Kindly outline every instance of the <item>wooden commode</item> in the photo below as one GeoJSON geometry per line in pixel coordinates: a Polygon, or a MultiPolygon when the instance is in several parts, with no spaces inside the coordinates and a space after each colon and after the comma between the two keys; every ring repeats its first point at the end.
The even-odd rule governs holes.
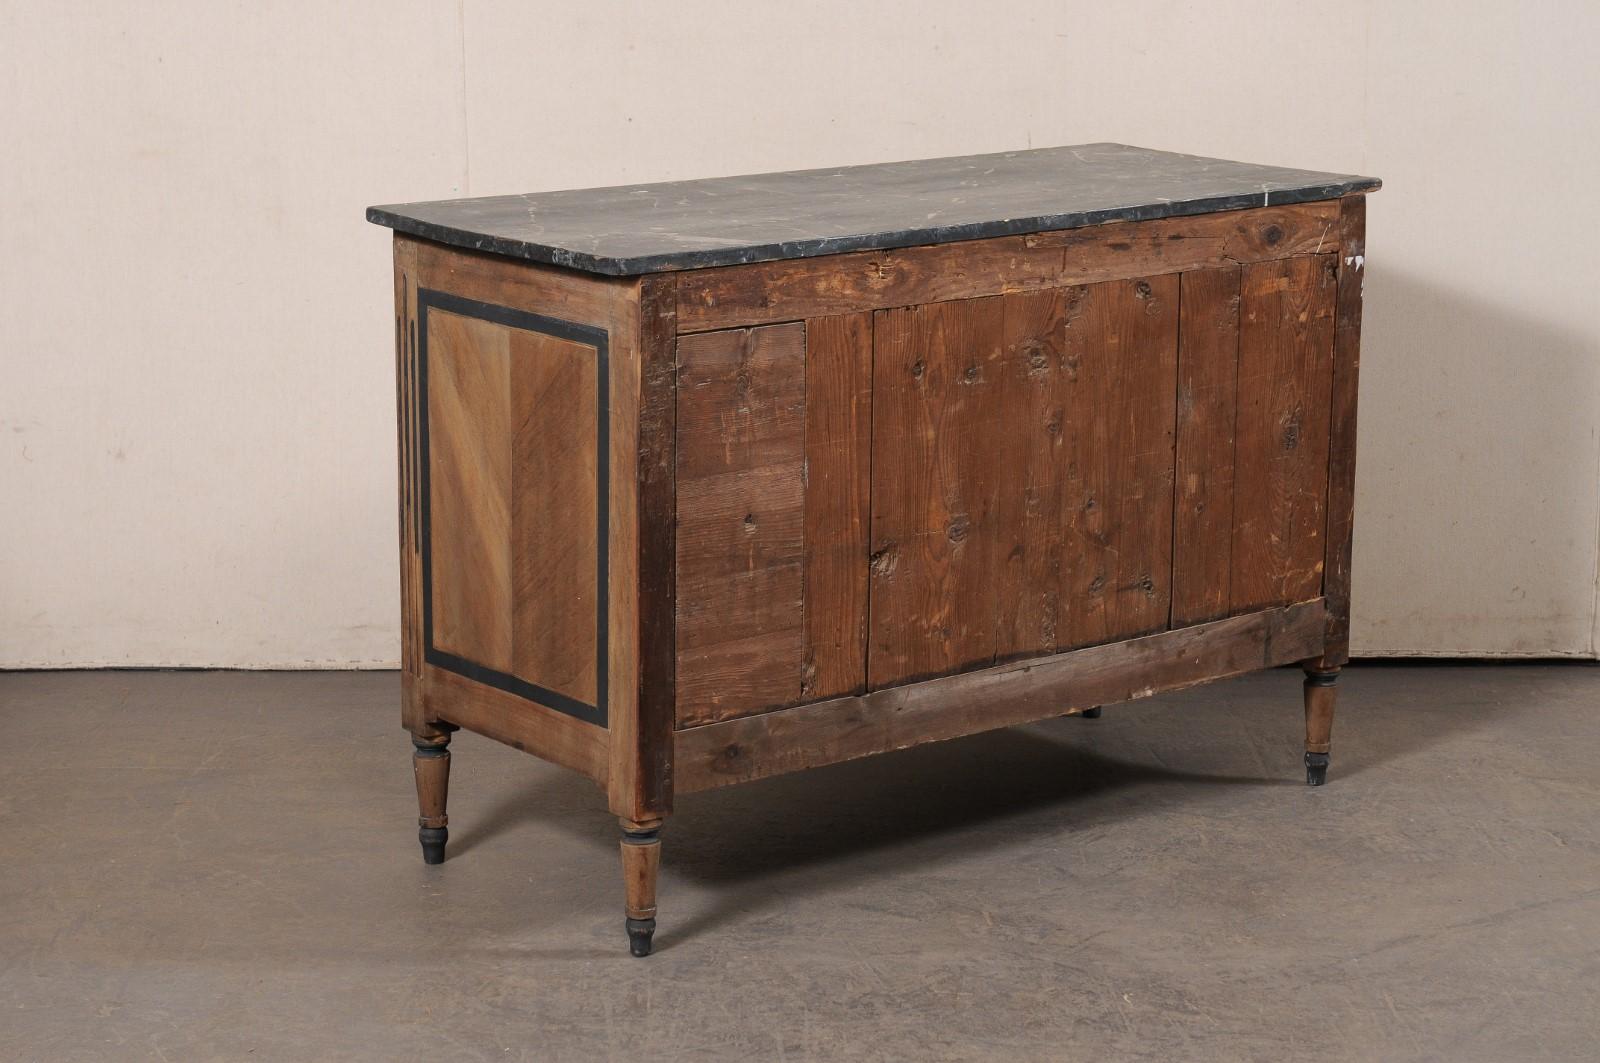
{"type": "Polygon", "coordinates": [[[636,956],[651,951],[661,828],[676,795],[1065,714],[1282,664],[1304,665],[1307,782],[1325,781],[1337,670],[1346,662],[1365,195],[1378,181],[1101,144],[839,169],[377,207],[367,217],[395,230],[404,725],[413,734],[424,859],[444,860],[450,733],[463,727],[585,774],[601,786],[621,823],[627,930],[636,956]]]}

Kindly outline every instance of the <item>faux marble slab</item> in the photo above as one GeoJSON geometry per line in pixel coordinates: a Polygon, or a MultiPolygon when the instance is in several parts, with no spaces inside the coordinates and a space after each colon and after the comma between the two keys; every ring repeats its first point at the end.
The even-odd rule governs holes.
{"type": "Polygon", "coordinates": [[[1329,199],[1381,187],[1375,178],[1280,168],[1105,143],[960,157],[699,180],[369,207],[368,221],[441,243],[613,276],[815,256],[1075,228],[1120,220],[1140,220],[1329,199]]]}

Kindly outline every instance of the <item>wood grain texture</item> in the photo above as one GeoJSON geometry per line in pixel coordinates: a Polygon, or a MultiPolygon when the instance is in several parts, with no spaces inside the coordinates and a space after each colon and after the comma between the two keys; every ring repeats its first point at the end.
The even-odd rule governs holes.
{"type": "Polygon", "coordinates": [[[1340,201],[1341,242],[1336,296],[1324,585],[1329,604],[1329,636],[1322,665],[1329,668],[1342,666],[1348,659],[1356,449],[1357,402],[1363,298],[1366,197],[1354,196],[1340,201]]]}
{"type": "Polygon", "coordinates": [[[598,423],[595,349],[541,333],[510,329],[510,454],[512,473],[510,558],[511,573],[512,647],[510,672],[593,705],[597,698],[598,611],[597,556],[600,533],[598,521],[598,423]]]}
{"type": "Polygon", "coordinates": [[[678,726],[686,726],[795,702],[801,696],[805,652],[802,604],[805,437],[805,328],[799,323],[682,337],[678,343],[677,453],[676,481],[678,503],[676,681],[678,726]]]}
{"type": "Polygon", "coordinates": [[[1192,271],[1181,275],[1173,577],[1171,624],[1176,627],[1228,615],[1231,599],[1234,454],[1239,336],[1240,270],[1235,268],[1192,271]]]}
{"type": "Polygon", "coordinates": [[[695,270],[677,275],[680,330],[692,332],[1130,278],[1334,251],[1340,234],[1338,204],[1321,202],[1143,222],[1123,222],[1066,231],[695,270]]]}
{"type": "Polygon", "coordinates": [[[993,662],[995,652],[998,472],[994,458],[1005,425],[1002,407],[1003,306],[999,298],[987,298],[880,311],[875,315],[874,391],[868,687],[875,688],[993,662]]]}
{"type": "Polygon", "coordinates": [[[1027,235],[1023,241],[1030,247],[1062,247],[1068,251],[1065,279],[1073,283],[1087,283],[1131,276],[1214,268],[1336,250],[1339,238],[1339,208],[1336,200],[1137,222],[1117,222],[1071,230],[1027,235]]]}
{"type": "MultiPolygon", "coordinates": [[[[414,317],[416,288],[426,288],[480,302],[592,326],[610,335],[611,523],[609,642],[610,728],[634,737],[638,687],[637,521],[639,282],[604,280],[463,251],[402,237],[396,239],[396,260],[407,264],[414,317]]],[[[401,680],[411,691],[415,720],[456,724],[582,772],[605,787],[615,774],[619,785],[612,802],[631,808],[637,802],[641,757],[635,743],[631,759],[618,750],[616,771],[611,764],[612,746],[607,730],[419,660],[419,675],[401,680]]],[[[500,329],[506,343],[503,426],[473,410],[468,437],[486,446],[490,437],[498,438],[492,462],[504,462],[514,478],[506,496],[508,539],[504,552],[507,587],[503,607],[496,605],[499,631],[514,632],[519,610],[526,619],[535,614],[516,597],[513,574],[529,559],[517,556],[515,517],[533,511],[523,493],[540,489],[528,480],[533,468],[518,468],[517,434],[548,430],[518,415],[595,419],[596,364],[592,348],[579,392],[559,402],[552,386],[566,375],[519,377],[512,371],[535,369],[519,359],[545,350],[542,335],[480,321],[486,327],[500,329]],[[528,411],[524,406],[542,389],[547,400],[543,410],[528,411]]],[[[431,308],[429,358],[450,356],[453,339],[434,336],[439,320],[449,325],[452,314],[431,308]]],[[[536,445],[543,463],[571,459],[574,452],[547,439],[536,445]]],[[[572,634],[593,646],[600,622],[591,604],[587,618],[572,634]]],[[[593,530],[586,544],[563,549],[586,555],[591,589],[595,566],[593,530]]],[[[590,478],[584,498],[570,508],[586,520],[596,492],[590,478]]],[[[524,581],[525,592],[537,582],[546,598],[562,577],[524,581]]],[[[569,471],[546,470],[568,485],[583,477],[569,471]]],[[[523,537],[543,550],[552,545],[549,535],[523,537]]],[[[430,422],[430,449],[437,451],[437,427],[430,422]]],[[[421,625],[419,600],[407,622],[421,625]]],[[[522,645],[513,633],[510,665],[522,645]]],[[[571,512],[555,522],[558,529],[572,520],[571,512]]],[[[656,761],[670,762],[657,743],[656,761]]],[[[455,592],[479,598],[475,587],[455,592]]],[[[435,466],[430,487],[441,478],[435,466]]],[[[435,521],[453,517],[435,512],[435,521]]],[[[542,683],[538,675],[520,678],[542,683]]],[[[589,674],[596,663],[589,653],[589,674]]]]}
{"type": "Polygon", "coordinates": [[[866,676],[872,404],[873,326],[871,313],[818,318],[806,321],[804,531],[804,668],[801,696],[810,701],[864,690],[866,676]]]}
{"type": "Polygon", "coordinates": [[[1001,403],[1007,422],[995,455],[1000,479],[998,588],[996,658],[1000,660],[1055,652],[1058,642],[1065,546],[1063,538],[1063,498],[1069,463],[1065,442],[1066,332],[1068,308],[1081,298],[1081,290],[1054,289],[1005,296],[1001,403]]]}
{"type": "Polygon", "coordinates": [[[1216,679],[1297,661],[1320,653],[1325,633],[1325,604],[1319,599],[1138,638],[901,687],[802,706],[677,732],[678,792],[697,791],[1046,718],[1102,704],[1135,699],[1216,679]]]}
{"type": "Polygon", "coordinates": [[[427,317],[427,405],[429,460],[432,609],[432,642],[437,648],[504,672],[513,672],[511,557],[512,553],[512,485],[510,332],[500,325],[435,309],[427,317]]]}
{"type": "MultiPolygon", "coordinates": [[[[673,804],[673,737],[676,707],[676,396],[676,359],[675,286],[662,278],[651,277],[641,280],[639,302],[637,436],[636,440],[637,506],[635,517],[637,601],[637,667],[634,693],[636,713],[613,722],[612,811],[635,819],[668,814],[673,804]]],[[[626,366],[629,360],[613,356],[614,365],[626,366]]]]}
{"type": "Polygon", "coordinates": [[[1058,627],[1058,648],[1089,645],[1158,630],[1168,623],[1170,597],[1178,302],[1178,277],[1169,275],[1093,285],[1069,291],[1064,336],[1063,379],[1066,484],[1064,489],[1061,615],[1058,627]]]}
{"type": "Polygon", "coordinates": [[[453,724],[585,775],[606,790],[609,778],[609,744],[606,730],[493,687],[480,684],[440,668],[427,666],[421,682],[422,696],[429,718],[453,724]]]}
{"type": "Polygon", "coordinates": [[[1233,611],[1298,600],[1320,593],[1324,556],[1336,256],[1321,254],[1247,266],[1242,273],[1231,592],[1233,611]]]}

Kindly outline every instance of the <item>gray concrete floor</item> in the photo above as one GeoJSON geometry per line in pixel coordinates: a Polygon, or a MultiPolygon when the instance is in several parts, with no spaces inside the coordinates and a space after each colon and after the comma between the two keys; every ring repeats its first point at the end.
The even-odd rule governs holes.
{"type": "Polygon", "coordinates": [[[1581,665],[1354,667],[1344,678],[1330,786],[1302,786],[1298,673],[1274,672],[1106,711],[1101,721],[1064,719],[684,799],[666,830],[657,955],[641,962],[625,952],[614,822],[589,782],[473,735],[455,741],[449,861],[425,868],[415,841],[414,800],[394,674],[89,673],[0,675],[4,747],[0,808],[0,1058],[7,1060],[636,1060],[1594,1060],[1600,1057],[1599,668],[1581,665]]]}

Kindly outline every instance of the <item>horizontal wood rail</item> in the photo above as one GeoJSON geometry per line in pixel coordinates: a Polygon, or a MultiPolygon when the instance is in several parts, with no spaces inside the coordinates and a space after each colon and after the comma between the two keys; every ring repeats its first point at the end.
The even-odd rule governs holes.
{"type": "Polygon", "coordinates": [[[1290,606],[1268,609],[1142,637],[927,681],[686,729],[676,733],[677,792],[691,792],[1044,719],[1314,657],[1323,651],[1326,621],[1324,601],[1320,598],[1290,606]]]}

